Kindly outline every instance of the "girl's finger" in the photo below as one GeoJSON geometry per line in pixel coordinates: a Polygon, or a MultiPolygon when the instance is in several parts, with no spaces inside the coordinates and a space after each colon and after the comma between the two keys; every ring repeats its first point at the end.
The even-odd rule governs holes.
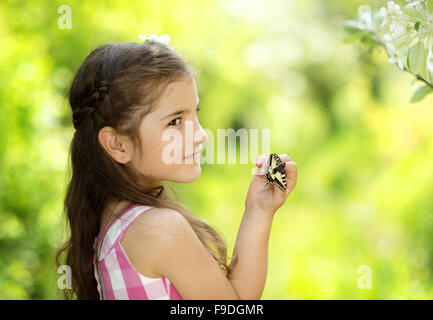
{"type": "Polygon", "coordinates": [[[260,167],[259,165],[257,169],[256,170],[255,175],[262,176],[266,175],[265,174],[265,168],[262,164],[260,167]]]}
{"type": "Polygon", "coordinates": [[[279,155],[279,156],[282,162],[287,162],[291,160],[290,156],[287,154],[283,154],[279,155]]]}
{"type": "Polygon", "coordinates": [[[287,183],[286,196],[288,196],[292,191],[296,184],[297,177],[298,173],[298,170],[295,161],[287,161],[286,164],[285,168],[284,168],[286,172],[286,179],[287,183]]]}
{"type": "Polygon", "coordinates": [[[258,156],[256,160],[256,164],[259,168],[262,167],[262,166],[266,159],[266,156],[262,155],[258,156]]]}
{"type": "Polygon", "coordinates": [[[286,174],[289,173],[295,169],[297,169],[297,165],[295,161],[286,161],[288,162],[284,162],[286,163],[285,168],[286,174]]]}
{"type": "Polygon", "coordinates": [[[296,162],[292,161],[288,161],[290,162],[286,162],[285,170],[286,174],[286,177],[287,181],[291,181],[296,183],[297,177],[297,166],[296,162]]]}
{"type": "Polygon", "coordinates": [[[257,157],[256,162],[257,167],[258,167],[255,173],[255,175],[263,176],[264,174],[265,166],[263,164],[265,163],[266,159],[267,158],[263,155],[261,155],[257,157]]]}

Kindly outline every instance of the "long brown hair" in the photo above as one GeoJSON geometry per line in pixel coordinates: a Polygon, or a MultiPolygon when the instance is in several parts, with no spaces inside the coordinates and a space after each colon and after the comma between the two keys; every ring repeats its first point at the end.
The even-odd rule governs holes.
{"type": "Polygon", "coordinates": [[[129,136],[138,145],[142,145],[138,133],[139,124],[143,117],[154,109],[165,87],[171,82],[188,77],[196,77],[195,71],[174,49],[157,42],[150,42],[145,44],[131,43],[122,43],[102,45],[90,53],[79,68],[72,82],[69,94],[69,102],[72,109],[75,131],[70,147],[70,180],[67,186],[63,212],[68,225],[68,239],[58,251],[56,257],[56,265],[60,266],[62,253],[66,254],[65,264],[70,267],[72,278],[72,289],[62,291],[65,299],[99,299],[92,261],[94,251],[93,242],[99,232],[102,213],[107,202],[113,200],[125,200],[133,203],[173,209],[181,213],[190,224],[199,238],[228,276],[231,270],[227,263],[227,246],[216,230],[197,217],[187,208],[172,197],[165,186],[152,187],[146,186],[147,178],[138,172],[114,161],[100,144],[97,137],[99,130],[105,126],[111,126],[121,134],[129,136]]]}

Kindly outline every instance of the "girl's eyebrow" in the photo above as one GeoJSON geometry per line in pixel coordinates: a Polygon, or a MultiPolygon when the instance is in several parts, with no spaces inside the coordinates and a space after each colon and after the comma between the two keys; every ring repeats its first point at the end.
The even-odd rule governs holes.
{"type": "MultiPolygon", "coordinates": [[[[174,112],[169,115],[166,116],[161,119],[162,120],[166,119],[167,118],[175,115],[179,115],[185,112],[185,110],[181,110],[174,112]]],[[[200,100],[197,105],[198,108],[200,104],[200,100]]]]}

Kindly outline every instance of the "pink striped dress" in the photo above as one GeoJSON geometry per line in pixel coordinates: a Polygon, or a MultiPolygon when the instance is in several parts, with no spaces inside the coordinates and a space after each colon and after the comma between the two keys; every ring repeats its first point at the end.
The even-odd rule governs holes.
{"type": "Polygon", "coordinates": [[[102,300],[183,300],[174,286],[166,277],[153,278],[147,277],[139,273],[130,262],[120,242],[127,229],[138,216],[145,211],[154,207],[144,205],[134,204],[123,211],[118,218],[108,223],[95,239],[94,244],[95,253],[93,258],[94,272],[97,283],[97,287],[101,301],[102,300]]]}

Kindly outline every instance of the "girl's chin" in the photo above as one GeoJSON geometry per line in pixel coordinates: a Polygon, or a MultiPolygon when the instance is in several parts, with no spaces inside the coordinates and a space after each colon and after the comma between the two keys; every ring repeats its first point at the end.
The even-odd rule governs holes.
{"type": "Polygon", "coordinates": [[[198,179],[201,175],[201,168],[199,164],[195,164],[197,165],[191,165],[187,167],[184,167],[178,171],[179,173],[180,174],[175,177],[171,177],[171,179],[170,180],[175,182],[182,183],[188,183],[193,182],[198,179]]]}

